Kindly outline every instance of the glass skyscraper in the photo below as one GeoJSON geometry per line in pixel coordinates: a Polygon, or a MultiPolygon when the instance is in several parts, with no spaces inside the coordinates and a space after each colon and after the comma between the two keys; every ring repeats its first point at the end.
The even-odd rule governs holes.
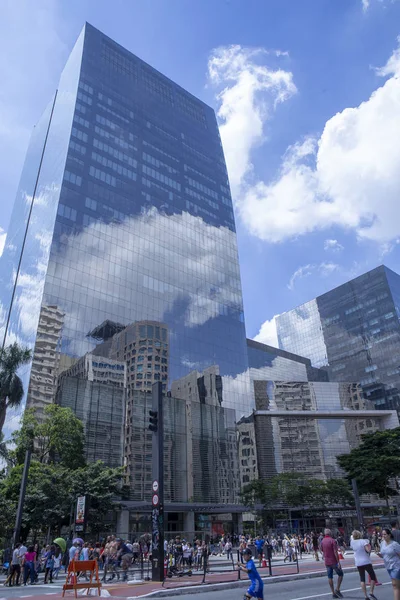
{"type": "MultiPolygon", "coordinates": [[[[34,406],[40,418],[45,405],[53,401],[61,372],[73,372],[75,363],[93,365],[93,356],[104,356],[108,371],[119,363],[127,382],[127,419],[134,419],[129,397],[151,390],[154,381],[161,381],[165,392],[190,373],[213,367],[218,374],[220,407],[235,411],[237,421],[254,410],[250,384],[235,226],[227,172],[215,114],[212,109],[87,23],[82,31],[62,73],[57,92],[37,124],[29,146],[0,267],[0,322],[3,343],[8,344],[15,340],[34,349],[32,364],[22,373],[27,394],[23,406],[8,413],[4,429],[6,440],[17,426],[24,406],[34,406]]],[[[102,385],[100,375],[93,385],[102,385]]]]}
{"type": "Polygon", "coordinates": [[[380,266],[320,296],[315,299],[281,315],[276,319],[279,344],[282,349],[300,354],[311,359],[314,366],[326,366],[330,381],[343,382],[360,382],[367,399],[375,403],[375,408],[400,409],[400,276],[384,266],[380,266]]]}

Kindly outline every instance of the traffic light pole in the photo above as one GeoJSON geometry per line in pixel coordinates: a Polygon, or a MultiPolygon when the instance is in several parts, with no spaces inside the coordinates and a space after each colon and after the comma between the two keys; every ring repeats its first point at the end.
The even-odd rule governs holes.
{"type": "Polygon", "coordinates": [[[150,412],[150,423],[149,428],[153,432],[152,439],[152,581],[164,581],[164,474],[164,467],[163,463],[164,453],[164,436],[163,405],[162,386],[161,382],[155,382],[152,387],[152,409],[150,412]]]}

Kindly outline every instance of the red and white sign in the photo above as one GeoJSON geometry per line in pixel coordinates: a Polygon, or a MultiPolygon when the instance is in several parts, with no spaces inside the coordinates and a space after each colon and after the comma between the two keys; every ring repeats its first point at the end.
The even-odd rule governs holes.
{"type": "Polygon", "coordinates": [[[158,492],[159,486],[159,484],[157,480],[154,480],[152,486],[153,492],[158,492]]]}
{"type": "Polygon", "coordinates": [[[152,502],[153,506],[157,506],[159,503],[159,498],[158,494],[153,494],[152,498],[152,502]]]}

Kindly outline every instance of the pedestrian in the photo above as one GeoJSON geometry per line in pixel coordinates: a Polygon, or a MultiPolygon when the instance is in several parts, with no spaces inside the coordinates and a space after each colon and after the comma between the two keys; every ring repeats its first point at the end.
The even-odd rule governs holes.
{"type": "Polygon", "coordinates": [[[397,522],[392,522],[391,525],[391,532],[393,536],[394,541],[395,541],[398,543],[400,543],[400,530],[398,529],[397,522]]]}
{"type": "Polygon", "coordinates": [[[231,539],[228,539],[225,545],[225,549],[228,561],[233,559],[232,550],[232,544],[230,540],[231,539]]]}
{"type": "Polygon", "coordinates": [[[259,561],[259,569],[262,565],[262,563],[264,544],[264,540],[259,536],[257,536],[254,542],[254,544],[256,548],[257,554],[259,561]]]}
{"type": "Polygon", "coordinates": [[[32,583],[30,584],[35,585],[35,570],[34,566],[36,559],[36,554],[34,551],[34,547],[32,544],[27,550],[24,554],[24,586],[26,586],[29,575],[32,583]]]}
{"type": "Polygon", "coordinates": [[[245,566],[243,563],[237,562],[238,568],[243,571],[246,571],[251,582],[251,584],[246,593],[244,597],[248,599],[252,598],[256,598],[260,600],[263,600],[263,582],[258,572],[254,562],[252,558],[252,553],[250,549],[246,548],[243,552],[243,558],[246,562],[245,566]]]}
{"type": "Polygon", "coordinates": [[[363,539],[360,531],[353,530],[350,545],[354,552],[354,556],[355,564],[358,570],[360,578],[360,584],[366,600],[368,600],[365,578],[365,573],[367,572],[371,580],[369,597],[373,600],[377,600],[373,593],[377,580],[375,572],[373,568],[370,556],[371,549],[371,545],[367,539],[363,539]]]}
{"type": "Polygon", "coordinates": [[[21,565],[21,561],[19,551],[21,544],[17,543],[12,554],[11,564],[11,568],[10,573],[6,581],[6,586],[8,581],[9,586],[15,585],[18,586],[20,585],[21,565]]]}
{"type": "Polygon", "coordinates": [[[379,553],[378,554],[384,561],[385,566],[392,581],[394,600],[400,600],[400,544],[394,540],[393,532],[388,528],[384,528],[382,531],[382,540],[379,553]]]}
{"type": "Polygon", "coordinates": [[[311,542],[314,555],[316,560],[319,561],[319,551],[318,553],[319,547],[319,542],[317,534],[313,532],[311,532],[311,542]]]}
{"type": "Polygon", "coordinates": [[[45,573],[44,584],[48,584],[50,578],[50,583],[54,583],[52,578],[54,566],[55,546],[51,545],[46,553],[45,558],[46,560],[45,565],[45,573]]]}
{"type": "Polygon", "coordinates": [[[327,571],[328,582],[332,593],[332,598],[342,598],[343,596],[340,589],[343,578],[343,571],[341,567],[338,552],[338,544],[332,537],[331,529],[325,529],[324,536],[321,542],[320,549],[322,553],[327,571]],[[333,574],[334,570],[338,577],[336,589],[334,589],[333,574]]]}

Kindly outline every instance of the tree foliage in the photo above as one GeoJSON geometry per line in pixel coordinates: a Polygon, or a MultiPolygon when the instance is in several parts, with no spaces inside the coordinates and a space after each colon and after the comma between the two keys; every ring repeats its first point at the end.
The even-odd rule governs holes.
{"type": "Polygon", "coordinates": [[[2,432],[8,408],[16,407],[20,405],[24,394],[23,384],[17,373],[20,367],[27,363],[31,360],[31,351],[27,348],[20,347],[16,342],[0,350],[0,432],[2,432]]]}
{"type": "Polygon", "coordinates": [[[388,505],[390,496],[399,494],[396,488],[395,478],[400,476],[400,427],[394,429],[375,432],[371,434],[362,435],[362,443],[348,454],[338,456],[337,459],[340,466],[346,471],[348,479],[356,479],[360,493],[374,493],[385,499],[388,505]]]}
{"type": "Polygon", "coordinates": [[[89,502],[88,525],[90,532],[95,533],[105,529],[105,518],[108,512],[115,509],[115,499],[124,495],[125,491],[123,484],[124,468],[109,468],[101,462],[86,464],[84,458],[84,441],[83,426],[70,409],[52,405],[45,409],[45,422],[39,422],[33,410],[25,411],[20,430],[13,435],[14,449],[8,452],[14,464],[0,480],[0,537],[6,534],[10,523],[14,523],[22,477],[24,457],[26,449],[32,447],[32,457],[27,485],[22,524],[22,532],[25,539],[30,531],[37,533],[46,531],[49,526],[54,533],[58,533],[63,525],[68,525],[77,496],[86,495],[89,502]]]}
{"type": "Polygon", "coordinates": [[[281,473],[268,480],[255,480],[244,487],[241,494],[241,500],[244,505],[254,509],[257,505],[261,505],[265,511],[284,505],[294,508],[317,507],[339,505],[353,505],[354,501],[352,494],[346,481],[335,479],[326,481],[317,479],[305,480],[303,476],[296,473],[281,473]]]}
{"type": "Polygon", "coordinates": [[[85,440],[83,424],[75,415],[71,409],[52,404],[46,407],[44,411],[44,421],[38,422],[35,409],[27,409],[24,413],[20,429],[13,434],[13,441],[15,445],[14,457],[17,464],[23,463],[27,447],[32,447],[35,458],[41,463],[56,462],[74,470],[84,465],[84,444],[85,440]]]}

